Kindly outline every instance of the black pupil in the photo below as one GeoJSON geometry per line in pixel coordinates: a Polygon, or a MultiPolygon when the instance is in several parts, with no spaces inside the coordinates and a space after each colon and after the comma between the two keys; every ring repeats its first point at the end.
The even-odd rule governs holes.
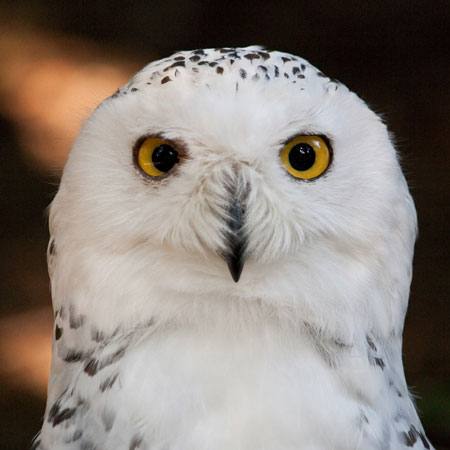
{"type": "Polygon", "coordinates": [[[178,161],[178,152],[171,146],[167,144],[161,144],[155,148],[152,154],[152,161],[155,168],[162,172],[168,172],[178,161]]]}
{"type": "Polygon", "coordinates": [[[313,147],[306,143],[299,143],[292,147],[289,153],[289,161],[291,165],[295,170],[300,171],[305,171],[311,168],[314,164],[316,157],[313,147]]]}

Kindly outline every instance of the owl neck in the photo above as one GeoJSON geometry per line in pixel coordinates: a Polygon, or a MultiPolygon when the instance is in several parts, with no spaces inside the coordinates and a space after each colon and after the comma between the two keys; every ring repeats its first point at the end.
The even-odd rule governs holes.
{"type": "Polygon", "coordinates": [[[345,344],[370,333],[380,336],[401,336],[410,280],[403,272],[410,268],[405,262],[401,267],[394,260],[390,266],[381,271],[377,260],[363,255],[358,260],[345,254],[338,255],[326,249],[321,258],[317,258],[317,247],[311,256],[306,249],[301,259],[296,258],[270,264],[261,264],[256,261],[249,261],[239,283],[234,283],[221,265],[222,261],[200,261],[205,270],[199,270],[191,260],[180,260],[157,251],[143,258],[141,254],[117,254],[68,248],[58,254],[58,261],[52,274],[52,291],[55,311],[62,306],[84,316],[92,327],[106,334],[120,330],[131,330],[140,324],[157,323],[164,327],[212,327],[226,331],[265,326],[269,323],[284,330],[306,328],[327,339],[345,344]]]}

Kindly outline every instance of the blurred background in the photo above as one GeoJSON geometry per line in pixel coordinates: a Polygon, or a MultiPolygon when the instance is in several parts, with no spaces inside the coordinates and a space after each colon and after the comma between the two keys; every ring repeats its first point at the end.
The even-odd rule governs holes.
{"type": "Polygon", "coordinates": [[[40,426],[44,409],[50,354],[52,316],[45,256],[48,237],[46,208],[57,190],[58,179],[77,129],[93,108],[146,63],[180,49],[258,44],[304,56],[328,75],[346,83],[384,117],[395,136],[419,215],[420,235],[417,243],[410,305],[405,328],[404,355],[407,375],[429,436],[438,449],[450,449],[450,326],[449,228],[450,50],[450,5],[449,1],[302,1],[229,2],[197,1],[135,1],[123,2],[100,0],[62,2],[0,0],[0,440],[3,449],[27,449],[40,426]]]}

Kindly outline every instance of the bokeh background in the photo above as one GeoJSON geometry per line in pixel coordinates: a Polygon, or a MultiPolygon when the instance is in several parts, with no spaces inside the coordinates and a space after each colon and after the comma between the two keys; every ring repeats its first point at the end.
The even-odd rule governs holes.
{"type": "Polygon", "coordinates": [[[99,101],[108,96],[143,64],[179,49],[257,44],[301,55],[360,94],[376,111],[382,113],[394,133],[419,214],[420,234],[417,244],[410,307],[406,321],[404,355],[408,381],[417,395],[417,403],[430,438],[439,449],[450,449],[450,429],[449,234],[450,46],[450,2],[445,1],[284,1],[269,0],[259,4],[248,1],[128,1],[98,0],[61,2],[0,0],[0,444],[1,449],[27,449],[42,420],[49,364],[52,311],[45,257],[48,238],[46,208],[56,191],[60,174],[72,142],[82,122],[99,101]]]}

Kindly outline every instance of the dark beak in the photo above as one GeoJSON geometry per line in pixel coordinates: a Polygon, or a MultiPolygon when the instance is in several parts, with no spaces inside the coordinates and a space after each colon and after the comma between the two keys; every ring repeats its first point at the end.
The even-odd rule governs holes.
{"type": "Polygon", "coordinates": [[[228,243],[228,249],[223,257],[227,263],[231,275],[235,283],[239,281],[243,268],[245,260],[244,256],[246,245],[246,240],[243,234],[244,213],[245,213],[242,201],[241,199],[233,199],[230,205],[229,211],[228,230],[229,228],[228,243]]]}

